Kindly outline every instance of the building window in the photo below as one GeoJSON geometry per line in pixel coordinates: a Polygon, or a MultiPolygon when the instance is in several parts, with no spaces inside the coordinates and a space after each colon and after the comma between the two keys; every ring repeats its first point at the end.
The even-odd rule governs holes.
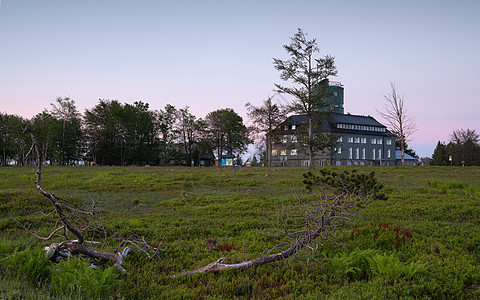
{"type": "Polygon", "coordinates": [[[366,153],[366,151],[364,147],[362,150],[362,159],[365,159],[366,153]]]}
{"type": "Polygon", "coordinates": [[[371,144],[376,144],[377,143],[377,139],[376,138],[372,138],[371,140],[371,144]]]}
{"type": "Polygon", "coordinates": [[[272,151],[272,156],[277,156],[278,154],[277,150],[275,149],[273,150],[272,151]]]}
{"type": "Polygon", "coordinates": [[[309,161],[307,160],[303,160],[305,161],[301,161],[301,166],[306,167],[310,166],[309,165],[309,161]]]}
{"type": "Polygon", "coordinates": [[[343,139],[343,137],[341,136],[339,137],[338,137],[337,141],[338,143],[342,143],[343,139]]]}
{"type": "Polygon", "coordinates": [[[361,139],[361,143],[364,144],[366,144],[367,140],[367,138],[366,137],[362,137],[361,139]]]}
{"type": "Polygon", "coordinates": [[[355,137],[355,143],[360,143],[360,137],[355,137]]]}
{"type": "Polygon", "coordinates": [[[297,137],[294,135],[292,135],[291,140],[292,143],[296,143],[297,141],[297,137]]]}
{"type": "Polygon", "coordinates": [[[387,151],[387,157],[390,158],[391,156],[391,151],[389,148],[387,151]]]}
{"type": "Polygon", "coordinates": [[[349,148],[349,159],[352,159],[353,157],[353,149],[351,148],[349,148]]]}
{"type": "Polygon", "coordinates": [[[377,144],[382,144],[383,143],[383,139],[379,138],[378,140],[377,138],[377,144]]]}
{"type": "Polygon", "coordinates": [[[342,153],[342,149],[343,148],[339,147],[337,148],[336,149],[338,154],[341,154],[342,153]]]}
{"type": "Polygon", "coordinates": [[[376,153],[375,149],[373,149],[372,152],[372,159],[375,160],[376,158],[375,159],[376,153]]]}
{"type": "Polygon", "coordinates": [[[297,149],[292,149],[290,154],[293,155],[297,155],[297,149]]]}
{"type": "Polygon", "coordinates": [[[348,143],[353,143],[354,142],[354,138],[352,137],[348,137],[348,143]]]}
{"type": "Polygon", "coordinates": [[[284,128],[285,131],[288,130],[288,125],[285,125],[284,128]]]}
{"type": "Polygon", "coordinates": [[[392,145],[392,140],[390,139],[386,139],[386,145],[392,145]]]}
{"type": "Polygon", "coordinates": [[[288,136],[287,135],[283,135],[282,142],[283,143],[287,143],[288,139],[288,136]]]}
{"type": "Polygon", "coordinates": [[[378,159],[382,159],[382,151],[380,148],[378,151],[378,159]]]}
{"type": "Polygon", "coordinates": [[[356,151],[356,159],[359,159],[360,157],[359,152],[359,148],[356,148],[355,153],[356,151]]]}
{"type": "Polygon", "coordinates": [[[284,155],[282,156],[287,155],[287,151],[284,149],[285,150],[281,150],[281,155],[284,155]]]}
{"type": "Polygon", "coordinates": [[[294,130],[296,129],[296,125],[294,124],[291,125],[293,131],[294,130]]]}

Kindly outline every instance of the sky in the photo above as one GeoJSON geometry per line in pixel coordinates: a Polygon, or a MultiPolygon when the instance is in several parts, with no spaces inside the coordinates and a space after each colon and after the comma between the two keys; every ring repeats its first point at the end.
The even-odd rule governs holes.
{"type": "Polygon", "coordinates": [[[188,107],[198,119],[217,109],[232,108],[250,125],[244,105],[248,102],[259,107],[269,95],[280,104],[286,104],[288,97],[276,94],[274,83],[284,84],[273,64],[273,58],[289,59],[282,46],[290,43],[290,38],[300,27],[311,40],[316,37],[320,52],[317,57],[334,56],[339,76],[330,79],[343,83],[345,91],[345,113],[370,115],[385,124],[377,110],[383,110],[386,95],[391,92],[390,85],[393,81],[418,129],[407,144],[421,157],[431,157],[438,141],[447,142],[453,130],[472,129],[480,133],[480,97],[478,92],[480,64],[480,0],[357,1],[339,0],[294,1],[270,0],[217,1],[209,0],[184,1],[139,0],[0,0],[0,112],[31,118],[51,106],[57,97],[71,97],[80,112],[93,108],[100,99],[118,100],[123,103],[147,102],[154,111],[171,104],[178,108],[188,107]]]}

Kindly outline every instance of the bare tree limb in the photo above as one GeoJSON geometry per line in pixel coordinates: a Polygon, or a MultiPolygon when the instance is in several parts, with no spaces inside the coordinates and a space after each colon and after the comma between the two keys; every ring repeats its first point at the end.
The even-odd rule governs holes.
{"type": "MultiPolygon", "coordinates": [[[[43,166],[42,157],[34,134],[28,127],[24,130],[30,134],[32,141],[32,147],[35,151],[38,170],[37,168],[35,184],[38,191],[50,201],[54,208],[52,212],[48,214],[41,213],[45,216],[55,215],[58,219],[55,228],[48,236],[44,237],[38,235],[30,230],[23,224],[14,218],[11,218],[22,228],[37,238],[44,240],[50,240],[53,236],[58,235],[63,230],[62,236],[67,240],[60,243],[54,243],[45,249],[49,258],[54,261],[70,256],[85,255],[98,261],[105,260],[109,260],[114,261],[114,266],[118,268],[123,272],[127,272],[122,265],[127,254],[133,251],[131,247],[126,247],[120,252],[114,253],[92,249],[84,245],[85,238],[82,232],[90,231],[103,230],[106,240],[106,234],[102,224],[99,223],[97,205],[98,200],[92,199],[92,205],[90,209],[83,209],[74,204],[51,193],[47,193],[41,186],[42,164],[43,166]],[[76,239],[69,238],[67,233],[71,233],[76,239]]],[[[139,249],[146,249],[135,242],[130,242],[139,249]]],[[[148,244],[143,239],[144,246],[148,244]]],[[[143,252],[148,254],[147,250],[143,252]]]]}
{"type": "Polygon", "coordinates": [[[337,228],[354,224],[361,208],[366,206],[372,198],[386,199],[381,190],[383,186],[377,183],[373,172],[369,174],[358,174],[354,171],[339,174],[328,170],[322,170],[323,177],[310,174],[304,177],[309,180],[311,190],[313,185],[322,185],[321,194],[314,194],[294,195],[293,201],[283,202],[277,208],[277,225],[273,227],[275,232],[270,236],[283,239],[265,254],[253,259],[235,264],[223,263],[229,259],[224,257],[200,268],[171,276],[174,278],[202,273],[210,273],[233,269],[239,269],[266,264],[293,257],[299,253],[304,253],[311,259],[323,240],[340,244],[335,234],[337,228]]]}

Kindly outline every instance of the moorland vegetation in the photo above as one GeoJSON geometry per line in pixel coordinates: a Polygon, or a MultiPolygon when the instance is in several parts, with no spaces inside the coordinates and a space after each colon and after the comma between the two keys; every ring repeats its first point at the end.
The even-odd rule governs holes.
{"type": "MultiPolygon", "coordinates": [[[[480,170],[476,167],[367,167],[358,169],[359,174],[375,171],[375,177],[383,184],[388,199],[374,199],[361,211],[356,224],[338,230],[338,242],[323,241],[312,255],[301,255],[257,267],[181,277],[173,279],[173,275],[204,266],[222,257],[230,257],[232,262],[245,261],[259,256],[277,244],[275,237],[261,234],[276,224],[276,209],[295,195],[306,193],[303,174],[308,170],[301,168],[199,168],[177,167],[44,167],[42,180],[44,188],[80,206],[89,204],[92,198],[99,198],[99,206],[109,217],[105,227],[108,236],[101,246],[103,250],[117,251],[118,241],[132,235],[143,236],[160,250],[153,260],[138,252],[128,256],[123,266],[128,270],[126,274],[118,271],[110,261],[95,269],[90,268],[87,260],[72,258],[54,264],[46,258],[43,248],[52,242],[37,239],[20,227],[11,217],[29,225],[29,229],[39,234],[46,234],[55,222],[54,218],[47,219],[37,212],[51,210],[49,204],[35,189],[35,167],[5,167],[0,169],[0,298],[25,298],[46,299],[69,298],[142,298],[307,298],[352,299],[418,298],[431,299],[474,299],[479,297],[480,269],[480,209],[480,170]]],[[[352,171],[350,167],[329,167],[334,172],[352,171]]]]}

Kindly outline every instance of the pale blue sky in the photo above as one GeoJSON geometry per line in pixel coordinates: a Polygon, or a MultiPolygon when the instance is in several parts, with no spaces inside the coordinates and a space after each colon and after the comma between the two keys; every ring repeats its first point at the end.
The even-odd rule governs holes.
{"type": "MultiPolygon", "coordinates": [[[[477,91],[480,67],[480,1],[259,1],[208,1],[34,0],[1,0],[0,5],[0,111],[30,118],[48,107],[58,97],[72,97],[81,112],[96,105],[99,98],[131,103],[137,100],[148,102],[152,109],[161,109],[168,103],[178,107],[188,106],[197,117],[204,117],[209,111],[231,107],[246,119],[244,104],[249,101],[256,106],[273,93],[274,83],[282,83],[272,63],[272,57],[288,59],[282,47],[300,26],[311,38],[317,38],[321,56],[328,54],[336,58],[339,77],[332,79],[343,82],[345,89],[345,111],[354,114],[372,115],[383,122],[375,110],[384,106],[384,96],[390,92],[390,82],[395,81],[398,91],[404,94],[409,111],[415,118],[418,130],[409,144],[421,156],[431,156],[438,140],[447,141],[452,131],[459,128],[480,130],[480,97],[477,91]]],[[[276,100],[283,103],[285,98],[275,96],[276,100]]]]}

